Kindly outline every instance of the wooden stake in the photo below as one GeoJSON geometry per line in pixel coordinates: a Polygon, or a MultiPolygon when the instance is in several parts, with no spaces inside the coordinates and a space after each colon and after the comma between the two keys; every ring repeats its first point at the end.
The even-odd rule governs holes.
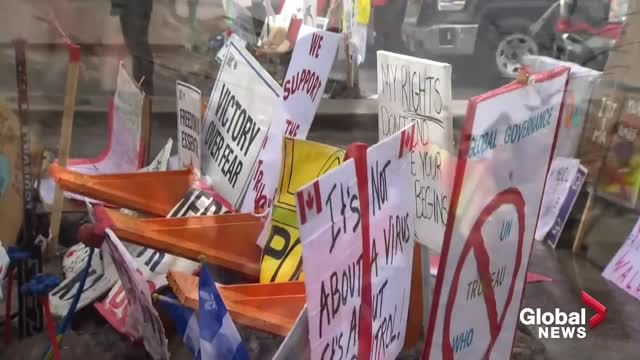
{"type": "MultiPolygon", "coordinates": [[[[69,60],[66,84],[64,106],[60,140],[58,152],[58,164],[62,167],[66,167],[70,149],[73,124],[73,119],[75,110],[80,61],[80,48],[76,45],[67,42],[67,46],[69,53],[69,60]]],[[[57,251],[64,198],[64,192],[56,185],[55,189],[54,202],[51,214],[51,219],[50,226],[52,237],[47,250],[48,255],[54,256],[57,251]]]]}
{"type": "Polygon", "coordinates": [[[150,154],[151,122],[151,114],[152,110],[151,97],[145,94],[143,102],[143,105],[141,129],[142,140],[143,162],[142,166],[148,165],[149,161],[150,154]]]}
{"type": "Polygon", "coordinates": [[[421,256],[428,256],[427,252],[421,253],[422,247],[419,243],[415,243],[413,256],[411,284],[409,304],[407,324],[405,340],[403,350],[408,350],[415,346],[422,337],[423,309],[423,281],[422,277],[431,275],[428,273],[423,275],[421,263],[421,256]]]}
{"type": "Polygon", "coordinates": [[[577,254],[581,249],[584,237],[591,213],[593,205],[593,200],[595,189],[593,189],[589,194],[587,202],[583,211],[579,226],[574,241],[572,250],[573,254],[577,254]]]}

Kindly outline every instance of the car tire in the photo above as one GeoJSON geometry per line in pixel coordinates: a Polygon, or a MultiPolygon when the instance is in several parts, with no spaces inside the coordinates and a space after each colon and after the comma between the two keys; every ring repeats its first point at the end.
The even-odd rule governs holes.
{"type": "Polygon", "coordinates": [[[487,24],[482,32],[485,35],[478,45],[482,47],[478,53],[482,55],[483,65],[490,66],[492,75],[502,78],[514,79],[519,69],[522,57],[526,55],[538,55],[540,51],[538,44],[533,36],[529,34],[529,29],[531,21],[521,18],[508,18],[506,19],[499,19],[487,24]]]}

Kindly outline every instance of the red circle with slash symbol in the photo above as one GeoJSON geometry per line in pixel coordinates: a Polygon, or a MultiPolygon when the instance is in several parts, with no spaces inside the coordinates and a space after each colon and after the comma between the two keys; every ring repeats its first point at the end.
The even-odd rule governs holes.
{"type": "Polygon", "coordinates": [[[445,308],[444,329],[442,347],[443,359],[454,359],[454,354],[450,339],[453,308],[459,285],[461,272],[464,264],[472,249],[476,262],[477,268],[481,283],[489,322],[490,336],[490,343],[483,357],[487,359],[502,329],[503,323],[512,300],[517,276],[521,264],[524,239],[524,213],[525,203],[521,193],[517,188],[513,187],[498,193],[482,210],[472,228],[469,236],[463,248],[454,272],[449,295],[445,308]],[[504,308],[499,319],[495,294],[492,284],[489,255],[485,246],[485,242],[481,231],[483,226],[494,212],[504,205],[514,205],[518,220],[518,238],[515,265],[504,308]]]}

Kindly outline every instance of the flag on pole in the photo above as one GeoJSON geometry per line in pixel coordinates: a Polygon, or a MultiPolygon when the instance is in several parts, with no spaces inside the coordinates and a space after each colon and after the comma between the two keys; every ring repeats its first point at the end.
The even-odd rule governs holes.
{"type": "Polygon", "coordinates": [[[202,266],[199,282],[199,327],[201,359],[232,360],[249,360],[248,354],[244,346],[237,330],[212,279],[207,266],[202,266]]]}

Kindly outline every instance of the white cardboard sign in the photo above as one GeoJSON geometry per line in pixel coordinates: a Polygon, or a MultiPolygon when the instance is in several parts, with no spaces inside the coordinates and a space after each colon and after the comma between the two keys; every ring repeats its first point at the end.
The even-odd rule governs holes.
{"type": "Polygon", "coordinates": [[[313,27],[303,25],[300,29],[289,67],[284,80],[282,97],[278,104],[264,147],[260,154],[258,164],[252,180],[252,185],[249,189],[240,210],[246,212],[270,209],[273,203],[281,168],[283,136],[287,136],[299,139],[305,139],[308,133],[322,97],[328,76],[334,61],[339,39],[339,34],[319,30],[313,27]]]}
{"type": "Polygon", "coordinates": [[[115,265],[127,297],[127,301],[131,310],[128,315],[126,321],[129,332],[136,335],[136,337],[142,337],[145,348],[154,359],[169,359],[168,345],[162,322],[151,301],[151,297],[148,286],[138,271],[135,262],[122,243],[112,231],[107,228],[106,230],[107,236],[102,246],[102,251],[110,254],[115,265]]]}
{"type": "Polygon", "coordinates": [[[367,152],[367,171],[369,195],[369,214],[371,259],[372,313],[373,318],[371,359],[396,359],[404,345],[410,295],[415,225],[415,205],[412,193],[406,190],[412,182],[411,168],[411,149],[416,128],[413,123],[403,130],[373,146],[367,152]]]}
{"type": "Polygon", "coordinates": [[[452,179],[447,179],[441,168],[453,147],[451,76],[451,65],[382,51],[378,51],[377,55],[379,127],[379,138],[383,139],[397,132],[411,122],[416,123],[417,141],[416,151],[411,155],[411,172],[414,178],[410,187],[414,195],[411,201],[415,203],[416,229],[416,237],[417,241],[435,251],[440,252],[444,235],[450,198],[452,179]]]}
{"type": "Polygon", "coordinates": [[[444,239],[423,357],[432,359],[493,358],[504,359],[510,356],[524,288],[526,271],[530,255],[546,177],[551,161],[557,137],[559,116],[569,73],[568,68],[564,67],[532,76],[528,85],[513,83],[470,100],[468,107],[457,164],[448,221],[444,239]]]}
{"type": "Polygon", "coordinates": [[[359,312],[361,300],[362,258],[363,252],[361,212],[354,160],[347,160],[339,167],[330,171],[299,191],[297,196],[303,196],[303,202],[297,201],[298,217],[302,247],[303,264],[309,321],[309,332],[312,360],[325,358],[338,347],[342,347],[345,359],[351,359],[358,354],[358,334],[359,312]],[[337,292],[340,296],[332,297],[332,291],[337,292]],[[344,213],[341,211],[342,205],[346,205],[344,213]]]}
{"type": "Polygon", "coordinates": [[[251,55],[231,39],[230,44],[212,91],[205,116],[205,124],[202,131],[202,174],[206,181],[227,201],[235,208],[239,207],[248,186],[259,153],[270,125],[274,109],[281,91],[279,86],[251,55]]]}
{"type": "Polygon", "coordinates": [[[201,95],[200,90],[193,86],[184,82],[176,81],[176,96],[177,106],[178,152],[181,167],[185,168],[192,164],[194,169],[200,171],[200,146],[200,136],[202,128],[201,114],[202,110],[201,95]]]}
{"type": "Polygon", "coordinates": [[[626,240],[611,260],[601,275],[611,281],[637,299],[640,300],[640,277],[638,276],[640,272],[640,218],[626,240]]]}
{"type": "Polygon", "coordinates": [[[405,190],[411,181],[410,156],[415,128],[411,123],[407,128],[367,150],[367,162],[361,170],[357,170],[356,160],[348,160],[339,167],[330,171],[296,193],[296,203],[300,229],[309,321],[311,359],[323,359],[337,351],[346,359],[357,356],[360,336],[366,336],[371,346],[369,353],[371,359],[395,359],[403,347],[407,320],[412,269],[415,218],[411,194],[405,190]],[[371,316],[370,330],[361,330],[359,323],[363,316],[371,316]],[[363,191],[367,194],[365,199],[359,198],[363,191]],[[368,314],[360,312],[362,308],[370,310],[368,314]]]}

